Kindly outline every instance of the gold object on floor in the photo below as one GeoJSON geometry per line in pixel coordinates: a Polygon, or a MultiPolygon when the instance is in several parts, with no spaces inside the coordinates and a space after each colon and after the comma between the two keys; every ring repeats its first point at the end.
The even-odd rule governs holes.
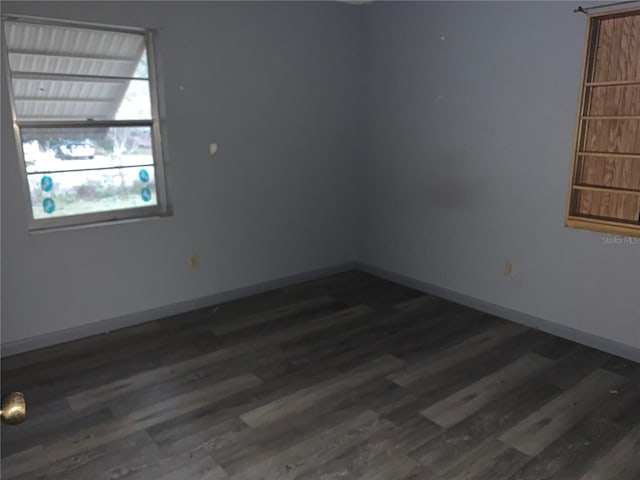
{"type": "Polygon", "coordinates": [[[26,405],[24,395],[19,392],[14,392],[5,396],[2,400],[0,414],[3,422],[10,425],[16,425],[22,423],[26,418],[26,405]]]}

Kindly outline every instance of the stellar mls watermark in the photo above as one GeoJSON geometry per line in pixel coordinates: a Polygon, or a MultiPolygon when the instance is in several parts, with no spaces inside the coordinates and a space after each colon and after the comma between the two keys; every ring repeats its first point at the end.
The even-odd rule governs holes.
{"type": "Polygon", "coordinates": [[[636,237],[632,237],[626,236],[627,237],[617,236],[603,236],[601,241],[602,245],[611,246],[625,246],[629,245],[634,246],[640,246],[640,238],[636,237]]]}

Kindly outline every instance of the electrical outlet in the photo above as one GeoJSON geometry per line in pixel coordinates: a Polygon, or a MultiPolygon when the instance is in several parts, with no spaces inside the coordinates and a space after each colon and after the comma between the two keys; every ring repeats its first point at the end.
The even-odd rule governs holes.
{"type": "Polygon", "coordinates": [[[506,260],[504,273],[506,277],[513,278],[515,275],[515,269],[514,265],[510,260],[506,260]]]}
{"type": "Polygon", "coordinates": [[[191,268],[191,269],[197,269],[199,266],[199,256],[198,254],[194,254],[189,257],[189,264],[191,268]]]}

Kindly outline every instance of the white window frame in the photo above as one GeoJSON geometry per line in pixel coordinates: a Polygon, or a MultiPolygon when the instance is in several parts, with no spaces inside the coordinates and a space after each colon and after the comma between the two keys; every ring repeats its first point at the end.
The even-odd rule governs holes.
{"type": "MultiPolygon", "coordinates": [[[[143,218],[169,216],[171,214],[167,199],[164,165],[164,144],[161,138],[162,125],[158,83],[158,73],[154,47],[154,30],[144,28],[108,25],[20,15],[3,14],[1,18],[2,30],[2,59],[5,69],[17,152],[20,165],[23,189],[27,208],[28,228],[30,232],[69,227],[90,226],[143,218]],[[8,50],[4,28],[5,21],[62,26],[143,35],[147,56],[151,111],[151,120],[63,121],[18,121],[17,116],[16,103],[13,90],[12,73],[10,68],[8,50]],[[48,218],[34,218],[22,141],[21,128],[108,127],[130,127],[133,126],[145,126],[151,128],[152,151],[155,173],[155,184],[157,199],[157,205],[48,218]]],[[[34,77],[40,75],[44,78],[52,75],[33,73],[34,77]]],[[[59,75],[71,78],[75,75],[59,75]]]]}

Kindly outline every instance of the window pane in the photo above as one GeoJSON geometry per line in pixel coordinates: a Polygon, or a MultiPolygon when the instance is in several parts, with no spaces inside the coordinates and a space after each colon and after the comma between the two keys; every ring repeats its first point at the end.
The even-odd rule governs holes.
{"type": "Polygon", "coordinates": [[[118,107],[115,117],[118,120],[151,119],[151,106],[149,85],[148,81],[145,80],[137,81],[130,81],[124,96],[118,107]]]}
{"type": "Polygon", "coordinates": [[[103,170],[76,171],[45,174],[28,174],[28,180],[34,218],[38,219],[117,210],[158,205],[155,181],[155,170],[153,166],[117,168],[103,170]]]}
{"type": "Polygon", "coordinates": [[[154,165],[151,127],[137,127],[112,127],[50,128],[45,129],[27,128],[21,129],[24,157],[28,173],[108,168],[121,166],[154,165]]]}
{"type": "Polygon", "coordinates": [[[144,49],[139,62],[133,74],[133,78],[149,79],[148,65],[148,61],[146,49],[145,47],[144,49]]]}
{"type": "Polygon", "coordinates": [[[124,119],[151,119],[148,73],[148,61],[144,35],[140,34],[63,26],[10,21],[4,23],[7,40],[8,56],[14,93],[17,120],[47,120],[48,121],[124,119]]]}
{"type": "Polygon", "coordinates": [[[146,78],[148,73],[146,68],[137,69],[141,58],[146,56],[144,38],[141,34],[35,23],[9,21],[4,23],[10,68],[15,72],[28,72],[100,76],[131,77],[135,75],[146,78]]]}
{"type": "Polygon", "coordinates": [[[98,120],[135,120],[152,119],[149,83],[148,80],[91,79],[83,80],[75,80],[26,77],[28,78],[13,78],[12,82],[13,86],[17,119],[33,121],[75,121],[98,120]]]}
{"type": "MultiPolygon", "coordinates": [[[[136,72],[139,61],[139,57],[107,58],[95,58],[91,55],[84,57],[79,57],[62,54],[51,53],[22,51],[18,53],[9,52],[9,63],[13,71],[28,73],[34,73],[64,75],[78,75],[108,77],[132,77],[136,72]]],[[[134,54],[140,55],[139,51],[134,54]]]]}

